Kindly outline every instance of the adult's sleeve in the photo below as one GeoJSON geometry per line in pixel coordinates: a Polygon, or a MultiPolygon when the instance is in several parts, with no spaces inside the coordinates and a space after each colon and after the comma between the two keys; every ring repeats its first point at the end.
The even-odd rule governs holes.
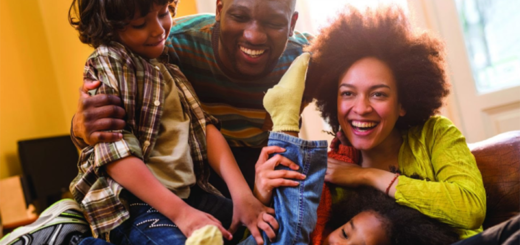
{"type": "Polygon", "coordinates": [[[476,164],[475,158],[470,151],[463,135],[447,118],[439,117],[434,120],[429,120],[424,127],[418,144],[423,145],[425,155],[415,154],[415,160],[422,159],[430,160],[431,169],[423,163],[423,171],[431,173],[434,179],[419,179],[401,175],[397,186],[395,196],[397,203],[413,208],[428,216],[463,230],[476,230],[480,228],[485,217],[486,209],[486,196],[481,174],[476,164]]]}

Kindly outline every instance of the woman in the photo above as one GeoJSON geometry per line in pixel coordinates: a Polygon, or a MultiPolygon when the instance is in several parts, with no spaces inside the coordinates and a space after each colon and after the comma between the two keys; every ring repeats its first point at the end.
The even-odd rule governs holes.
{"type": "MultiPolygon", "coordinates": [[[[335,133],[341,131],[351,145],[360,152],[360,160],[355,164],[349,164],[339,161],[329,160],[325,181],[343,187],[370,186],[394,198],[398,204],[410,207],[426,215],[456,228],[462,239],[482,231],[482,223],[485,216],[486,198],[481,175],[462,134],[448,119],[435,115],[442,104],[442,100],[448,93],[442,44],[430,34],[413,31],[406,15],[398,7],[383,7],[362,13],[351,7],[334,21],[332,25],[324,29],[308,49],[313,55],[307,81],[310,91],[316,91],[317,106],[335,133]]],[[[339,196],[347,194],[342,190],[338,190],[339,196]]]]}

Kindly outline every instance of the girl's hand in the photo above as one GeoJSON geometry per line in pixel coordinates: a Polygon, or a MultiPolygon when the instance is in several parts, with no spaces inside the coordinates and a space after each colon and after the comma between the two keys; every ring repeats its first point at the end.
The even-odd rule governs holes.
{"type": "Polygon", "coordinates": [[[254,194],[264,205],[268,205],[270,203],[272,196],[272,189],[283,186],[290,186],[294,187],[299,185],[299,182],[294,180],[304,180],[306,176],[296,171],[286,170],[275,170],[275,167],[281,164],[288,167],[293,170],[298,170],[299,166],[283,156],[279,155],[269,158],[269,155],[275,153],[281,153],[285,151],[283,148],[275,146],[269,146],[263,148],[255,167],[256,171],[255,178],[254,194]]]}
{"type": "Polygon", "coordinates": [[[232,238],[232,234],[224,228],[220,222],[210,214],[200,211],[188,205],[183,205],[183,207],[179,209],[175,218],[176,219],[171,219],[174,224],[178,226],[181,231],[186,237],[190,237],[194,231],[207,225],[215,225],[222,233],[224,239],[231,240],[232,238]]]}
{"type": "Polygon", "coordinates": [[[274,239],[279,226],[278,223],[274,217],[274,209],[265,206],[251,194],[247,196],[242,196],[233,200],[233,219],[230,231],[234,231],[238,225],[243,224],[247,227],[258,244],[264,244],[262,235],[259,229],[263,230],[270,239],[274,239]]]}

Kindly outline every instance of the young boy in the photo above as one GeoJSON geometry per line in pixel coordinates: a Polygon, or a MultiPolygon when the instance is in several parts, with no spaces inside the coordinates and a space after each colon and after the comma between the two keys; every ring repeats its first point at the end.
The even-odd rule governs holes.
{"type": "Polygon", "coordinates": [[[81,41],[97,48],[87,61],[85,68],[84,79],[101,81],[102,85],[95,93],[118,95],[122,99],[126,113],[126,129],[122,130],[123,140],[113,143],[100,143],[82,150],[79,162],[79,174],[71,184],[71,191],[83,210],[95,237],[101,237],[119,244],[144,244],[151,241],[160,244],[183,244],[193,231],[207,225],[216,226],[227,240],[233,236],[224,228],[230,225],[233,214],[233,226],[243,221],[259,240],[256,219],[262,210],[267,210],[253,196],[240,172],[227,144],[215,125],[217,120],[203,111],[187,80],[176,66],[168,63],[168,56],[164,49],[175,11],[176,0],[130,0],[124,1],[74,0],[70,8],[78,14],[78,21],[69,14],[70,23],[79,31],[81,41]],[[216,190],[208,183],[208,170],[206,162],[225,180],[231,192],[233,203],[215,194],[216,190]]]}

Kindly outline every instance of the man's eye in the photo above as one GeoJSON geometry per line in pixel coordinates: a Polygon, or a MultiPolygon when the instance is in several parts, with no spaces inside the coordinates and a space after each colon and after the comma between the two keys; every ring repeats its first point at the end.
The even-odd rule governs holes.
{"type": "Polygon", "coordinates": [[[232,14],[231,13],[231,17],[235,20],[239,22],[245,22],[247,19],[247,17],[242,15],[232,14]]]}
{"type": "Polygon", "coordinates": [[[277,23],[268,23],[268,27],[269,26],[272,28],[279,29],[285,27],[285,24],[277,23]]]}

